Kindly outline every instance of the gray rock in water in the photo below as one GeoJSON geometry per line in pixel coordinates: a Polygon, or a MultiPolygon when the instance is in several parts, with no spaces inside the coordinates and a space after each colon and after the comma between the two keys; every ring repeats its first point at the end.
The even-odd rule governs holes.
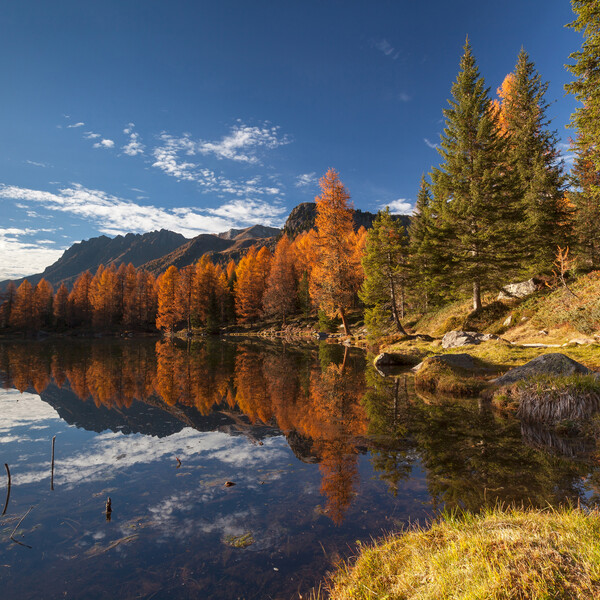
{"type": "Polygon", "coordinates": [[[557,353],[542,354],[524,365],[514,368],[495,380],[495,385],[509,385],[533,376],[544,374],[555,375],[571,375],[578,374],[587,375],[591,373],[590,369],[563,354],[557,353]]]}
{"type": "Polygon", "coordinates": [[[532,294],[538,289],[537,281],[533,278],[527,281],[507,285],[503,287],[497,298],[498,300],[502,300],[518,298],[522,298],[532,294]]]}
{"type": "Polygon", "coordinates": [[[395,366],[413,366],[418,360],[414,356],[407,354],[392,353],[382,352],[374,359],[373,363],[376,368],[395,366]]]}
{"type": "Polygon", "coordinates": [[[442,339],[442,347],[445,349],[464,346],[465,345],[475,345],[485,341],[494,340],[500,340],[500,337],[492,334],[486,334],[470,331],[451,331],[446,333],[442,339]]]}

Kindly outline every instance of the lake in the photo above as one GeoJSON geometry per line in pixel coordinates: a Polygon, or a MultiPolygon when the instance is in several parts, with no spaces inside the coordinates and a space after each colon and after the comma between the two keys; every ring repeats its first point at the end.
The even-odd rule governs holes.
{"type": "Polygon", "coordinates": [[[255,339],[207,340],[182,345],[155,339],[93,340],[57,339],[0,343],[0,510],[0,586],[3,598],[153,598],[276,599],[306,598],[338,561],[356,554],[357,545],[414,522],[424,524],[442,509],[477,509],[500,502],[544,506],[568,502],[592,505],[598,501],[599,463],[594,444],[521,425],[518,420],[497,414],[479,400],[450,400],[416,394],[410,373],[381,376],[362,351],[331,344],[288,344],[255,339]],[[8,464],[11,475],[10,498],[4,464],[8,464]],[[54,470],[50,461],[55,437],[54,470]]]}

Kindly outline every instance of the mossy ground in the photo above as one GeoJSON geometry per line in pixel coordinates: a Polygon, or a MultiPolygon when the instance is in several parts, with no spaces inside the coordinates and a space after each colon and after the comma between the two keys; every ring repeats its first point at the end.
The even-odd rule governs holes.
{"type": "Polygon", "coordinates": [[[329,597],[333,600],[369,600],[374,599],[401,600],[529,600],[589,600],[600,597],[600,512],[575,509],[543,510],[497,509],[479,514],[445,515],[426,529],[414,528],[398,535],[392,535],[374,545],[362,547],[356,560],[339,568],[330,581],[326,591],[318,593],[315,598],[329,597]]]}

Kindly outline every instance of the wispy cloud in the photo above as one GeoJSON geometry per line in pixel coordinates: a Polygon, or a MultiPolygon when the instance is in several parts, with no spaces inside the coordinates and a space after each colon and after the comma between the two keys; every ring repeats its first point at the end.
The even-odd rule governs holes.
{"type": "Polygon", "coordinates": [[[573,146],[569,143],[558,143],[558,151],[563,162],[567,170],[571,170],[573,167],[575,159],[575,154],[573,151],[573,146]]]}
{"type": "Polygon", "coordinates": [[[260,162],[255,152],[260,148],[273,149],[291,142],[287,136],[280,136],[279,127],[266,124],[260,127],[245,125],[241,122],[231,128],[231,133],[217,142],[201,141],[197,143],[197,152],[204,155],[212,154],[221,159],[229,159],[235,161],[256,164],[260,162]]]}
{"type": "Polygon", "coordinates": [[[121,148],[124,153],[129,156],[135,156],[144,153],[145,147],[140,140],[140,135],[136,132],[134,130],[135,125],[133,123],[129,123],[127,127],[123,131],[124,134],[129,135],[129,142],[121,148]]]}
{"type": "Polygon", "coordinates": [[[424,138],[424,141],[427,146],[432,149],[438,149],[438,144],[430,141],[428,138],[424,138]]]}
{"type": "Polygon", "coordinates": [[[404,92],[400,92],[398,95],[398,99],[402,102],[408,102],[411,100],[411,96],[408,94],[404,92]]]}
{"type": "Polygon", "coordinates": [[[296,177],[295,187],[299,188],[308,186],[316,184],[317,182],[316,172],[311,172],[309,173],[302,174],[296,177]]]}
{"type": "Polygon", "coordinates": [[[256,176],[247,180],[235,181],[226,177],[219,175],[209,168],[203,167],[196,161],[192,162],[189,158],[202,153],[203,142],[196,142],[188,134],[178,137],[163,132],[160,136],[161,144],[152,151],[154,161],[151,166],[159,169],[166,174],[182,181],[189,181],[198,183],[204,192],[216,192],[238,196],[257,195],[275,195],[280,194],[280,188],[267,185],[262,185],[260,176],[256,176]]]}
{"type": "Polygon", "coordinates": [[[102,139],[102,140],[96,143],[94,143],[93,147],[96,148],[113,148],[115,144],[113,140],[109,139],[102,139]]]}
{"type": "Polygon", "coordinates": [[[13,200],[38,203],[48,210],[64,212],[93,222],[101,232],[111,235],[123,234],[129,232],[145,232],[163,228],[178,232],[187,237],[193,237],[201,233],[213,233],[226,230],[233,227],[243,227],[259,222],[272,226],[281,226],[286,208],[278,204],[250,198],[241,199],[228,202],[219,207],[202,209],[190,207],[167,209],[150,205],[139,204],[135,202],[75,184],[56,193],[0,184],[0,198],[8,198],[13,200]]]}
{"type": "Polygon", "coordinates": [[[89,131],[90,132],[84,132],[84,138],[87,139],[96,139],[101,137],[101,135],[100,134],[89,131]]]}
{"type": "Polygon", "coordinates": [[[374,44],[376,48],[380,51],[386,56],[390,57],[391,59],[395,60],[399,57],[400,53],[392,46],[388,40],[383,38],[375,41],[374,44]]]}
{"type": "Polygon", "coordinates": [[[33,166],[41,167],[44,168],[48,168],[50,165],[46,163],[28,160],[25,160],[24,162],[33,166]]]}
{"type": "Polygon", "coordinates": [[[47,240],[31,240],[36,234],[50,230],[15,228],[0,228],[0,254],[3,258],[0,262],[0,280],[15,279],[42,271],[45,267],[54,262],[62,255],[64,249],[57,249],[54,242],[47,240]]]}
{"type": "Polygon", "coordinates": [[[378,206],[379,210],[385,210],[386,207],[389,207],[391,214],[403,214],[407,215],[412,214],[413,210],[413,205],[410,201],[406,199],[401,198],[394,201],[383,203],[378,206]]]}
{"type": "Polygon", "coordinates": [[[67,125],[67,128],[78,128],[83,126],[86,124],[83,122],[78,122],[74,124],[67,125]]]}

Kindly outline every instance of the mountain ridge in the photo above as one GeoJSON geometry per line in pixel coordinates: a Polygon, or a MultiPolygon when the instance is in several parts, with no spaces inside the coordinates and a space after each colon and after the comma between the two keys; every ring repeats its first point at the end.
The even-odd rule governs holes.
{"type": "MultiPolygon", "coordinates": [[[[61,257],[42,272],[12,281],[18,286],[26,279],[34,286],[43,278],[56,288],[63,283],[70,287],[81,273],[87,270],[94,274],[100,264],[117,267],[123,263],[147,270],[156,276],[172,265],[180,269],[193,263],[205,254],[209,254],[214,262],[225,264],[232,259],[238,261],[253,244],[265,245],[272,250],[281,234],[285,233],[292,237],[315,226],[316,204],[312,202],[304,202],[293,208],[282,229],[255,224],[243,229],[233,228],[225,232],[210,234],[202,234],[190,239],[178,233],[163,229],[142,234],[129,233],[112,238],[103,235],[76,243],[66,250],[61,257]]],[[[359,210],[353,212],[355,229],[371,226],[377,214],[359,210]]],[[[397,215],[404,225],[408,227],[409,219],[408,215],[397,215]]],[[[0,281],[0,290],[5,289],[10,280],[0,281]]]]}

